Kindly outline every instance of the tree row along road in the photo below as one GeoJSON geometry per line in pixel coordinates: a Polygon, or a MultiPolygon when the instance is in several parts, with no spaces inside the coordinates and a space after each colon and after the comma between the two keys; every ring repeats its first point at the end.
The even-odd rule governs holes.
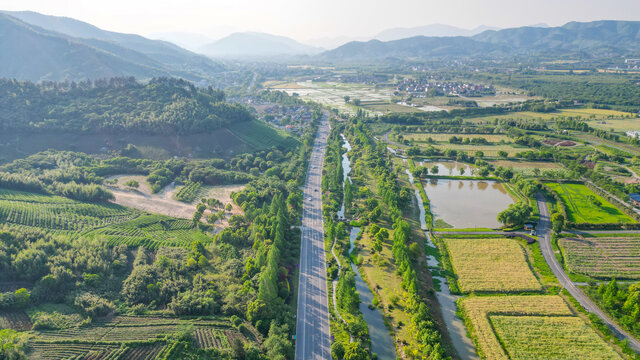
{"type": "Polygon", "coordinates": [[[328,298],[322,213],[321,186],[322,172],[326,143],[329,132],[328,114],[326,111],[319,126],[309,164],[304,190],[302,225],[297,312],[295,358],[299,360],[316,359],[331,359],[328,298]]]}
{"type": "Polygon", "coordinates": [[[586,310],[598,316],[612,331],[616,337],[622,340],[628,339],[630,348],[640,353],[640,342],[629,334],[611,319],[574,284],[572,280],[568,277],[563,268],[556,258],[551,245],[550,230],[550,221],[549,212],[546,201],[543,195],[537,194],[536,199],[540,214],[540,221],[538,227],[538,234],[540,241],[540,246],[545,260],[560,283],[586,310]]]}

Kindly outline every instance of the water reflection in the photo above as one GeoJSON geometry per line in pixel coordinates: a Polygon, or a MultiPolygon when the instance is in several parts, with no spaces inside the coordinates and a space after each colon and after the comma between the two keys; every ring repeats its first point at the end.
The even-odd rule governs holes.
{"type": "Polygon", "coordinates": [[[438,167],[438,175],[457,176],[476,176],[477,170],[476,168],[465,163],[461,163],[456,161],[446,161],[432,162],[425,160],[426,161],[420,162],[421,166],[426,166],[429,170],[429,174],[432,174],[431,169],[434,165],[438,167]]]}
{"type": "Polygon", "coordinates": [[[494,228],[501,226],[497,219],[497,214],[508,207],[514,200],[504,188],[502,184],[494,181],[437,179],[429,179],[425,187],[426,191],[431,203],[431,208],[435,219],[440,219],[457,228],[487,227],[494,228]]]}

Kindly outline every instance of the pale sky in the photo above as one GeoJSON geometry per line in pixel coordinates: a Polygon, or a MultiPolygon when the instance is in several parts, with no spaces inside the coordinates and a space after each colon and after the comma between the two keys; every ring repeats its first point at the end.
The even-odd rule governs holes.
{"type": "Polygon", "coordinates": [[[569,21],[587,21],[604,19],[627,20],[640,20],[640,0],[392,0],[225,0],[0,0],[0,10],[30,10],[52,15],[73,17],[107,30],[145,35],[161,32],[192,32],[218,38],[234,31],[258,31],[287,36],[300,40],[340,36],[372,36],[385,29],[396,27],[410,27],[437,23],[448,24],[464,28],[471,28],[481,25],[503,28],[542,23],[546,23],[552,26],[561,25],[569,21]]]}

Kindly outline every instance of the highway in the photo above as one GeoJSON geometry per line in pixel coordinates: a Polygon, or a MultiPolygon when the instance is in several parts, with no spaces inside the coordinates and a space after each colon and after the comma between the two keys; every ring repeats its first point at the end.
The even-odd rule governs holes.
{"type": "Polygon", "coordinates": [[[544,196],[538,193],[536,199],[540,214],[540,221],[537,229],[541,248],[545,260],[560,283],[587,311],[595,314],[610,328],[616,337],[622,340],[629,339],[629,346],[637,352],[640,352],[640,342],[625,331],[611,319],[576,286],[566,274],[555,256],[551,245],[550,230],[550,220],[549,211],[544,196]]]}
{"type": "Polygon", "coordinates": [[[331,359],[329,316],[324,239],[322,215],[321,188],[322,170],[325,152],[326,143],[329,132],[328,112],[325,112],[319,126],[308,168],[307,177],[304,188],[304,197],[302,221],[301,250],[300,254],[297,314],[295,359],[302,360],[331,359]]]}

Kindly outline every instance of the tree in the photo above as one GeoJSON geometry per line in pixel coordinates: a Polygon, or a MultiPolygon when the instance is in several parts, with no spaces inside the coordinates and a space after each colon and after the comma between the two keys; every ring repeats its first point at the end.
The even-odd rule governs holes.
{"type": "Polygon", "coordinates": [[[29,335],[25,333],[3,328],[0,332],[0,359],[13,360],[18,360],[27,359],[23,349],[28,345],[29,335]]]}
{"type": "Polygon", "coordinates": [[[345,351],[344,360],[367,360],[369,357],[367,352],[362,346],[362,345],[356,342],[352,342],[347,345],[345,351]]]}
{"type": "Polygon", "coordinates": [[[435,166],[432,166],[431,170],[430,170],[432,174],[437,175],[439,172],[439,167],[437,165],[433,165],[435,166]]]}
{"type": "Polygon", "coordinates": [[[475,156],[479,158],[483,158],[484,156],[484,152],[482,151],[476,151],[475,154],[475,156]]]}
{"type": "Polygon", "coordinates": [[[346,95],[345,97],[344,95],[344,99],[345,103],[349,103],[350,99],[351,99],[350,96],[346,95]]]}
{"type": "Polygon", "coordinates": [[[15,303],[18,308],[24,308],[29,304],[31,295],[29,291],[28,290],[24,288],[19,288],[21,289],[16,290],[14,296],[15,294],[15,303]]]}
{"type": "Polygon", "coordinates": [[[335,359],[340,360],[344,357],[345,351],[343,344],[338,341],[334,341],[332,345],[331,346],[331,350],[332,358],[335,359]]]}
{"type": "Polygon", "coordinates": [[[273,322],[270,327],[269,334],[263,345],[270,360],[285,360],[291,357],[293,348],[288,336],[289,329],[288,325],[280,325],[273,322]]]}
{"type": "Polygon", "coordinates": [[[128,187],[134,188],[138,188],[139,186],[139,182],[137,180],[133,179],[132,179],[128,181],[124,184],[128,187]]]}
{"type": "Polygon", "coordinates": [[[563,229],[565,220],[564,216],[560,213],[557,212],[552,214],[551,218],[553,231],[557,234],[561,233],[563,229]]]}
{"type": "Polygon", "coordinates": [[[522,225],[528,218],[532,210],[529,205],[521,201],[517,202],[519,203],[512,204],[506,209],[499,213],[497,219],[505,225],[514,225],[512,226],[522,225]]]}
{"type": "Polygon", "coordinates": [[[498,151],[498,156],[502,157],[503,158],[507,158],[508,156],[508,152],[503,150],[499,150],[501,151],[498,151]]]}

